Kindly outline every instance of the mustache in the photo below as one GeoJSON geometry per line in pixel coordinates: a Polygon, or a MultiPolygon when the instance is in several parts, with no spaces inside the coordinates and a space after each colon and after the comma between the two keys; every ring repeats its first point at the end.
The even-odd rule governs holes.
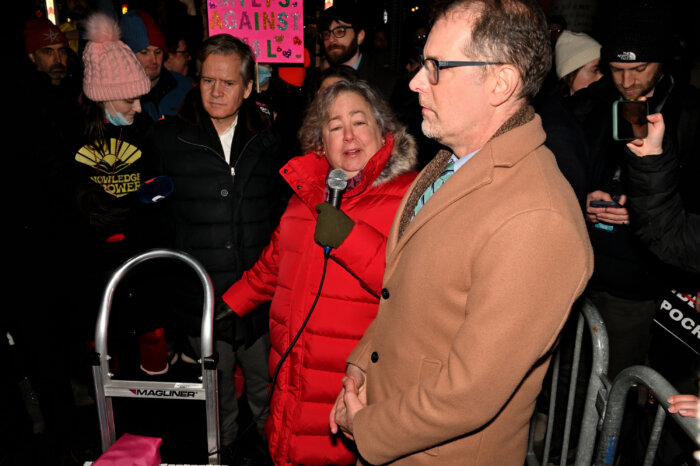
{"type": "Polygon", "coordinates": [[[49,70],[52,71],[65,71],[66,67],[62,64],[54,64],[52,65],[51,65],[49,70]]]}

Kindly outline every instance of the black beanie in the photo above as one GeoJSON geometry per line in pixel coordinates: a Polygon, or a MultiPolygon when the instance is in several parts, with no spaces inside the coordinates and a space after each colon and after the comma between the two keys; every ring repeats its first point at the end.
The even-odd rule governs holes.
{"type": "Polygon", "coordinates": [[[602,45],[601,54],[601,60],[608,62],[663,62],[667,57],[669,35],[664,11],[657,2],[649,1],[638,2],[634,1],[621,5],[613,15],[608,27],[608,31],[602,45]]]}

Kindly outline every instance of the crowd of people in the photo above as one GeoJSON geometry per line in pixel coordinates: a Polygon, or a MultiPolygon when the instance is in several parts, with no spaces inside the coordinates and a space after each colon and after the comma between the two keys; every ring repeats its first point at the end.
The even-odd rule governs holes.
{"type": "MultiPolygon", "coordinates": [[[[27,19],[23,34],[27,68],[19,84],[26,101],[19,109],[19,136],[25,143],[13,161],[13,173],[33,173],[32,185],[11,208],[19,252],[12,287],[27,298],[24,310],[4,314],[0,329],[8,338],[0,346],[11,365],[2,435],[16,430],[50,438],[38,464],[72,464],[97,457],[81,444],[75,424],[77,406],[95,407],[88,363],[100,299],[110,274],[128,258],[152,248],[172,248],[191,254],[208,271],[214,290],[221,456],[226,464],[346,465],[355,463],[523,465],[529,424],[554,350],[583,299],[590,299],[601,313],[610,338],[610,380],[626,367],[646,363],[662,374],[682,394],[669,400],[671,413],[695,417],[700,363],[696,331],[655,326],[672,294],[688,304],[685,314],[700,329],[700,193],[695,179],[700,171],[700,93],[673,64],[669,18],[661,4],[619,0],[596,37],[566,28],[561,17],[549,19],[535,0],[454,0],[435,3],[431,23],[414,29],[403,74],[389,68],[384,30],[370,31],[354,8],[339,4],[323,11],[316,24],[324,65],[314,69],[307,49],[300,65],[258,64],[247,44],[228,33],[204,37],[200,14],[192,0],[183,1],[177,17],[155,16],[135,8],[121,15],[98,2],[71,1],[72,20],[58,26],[43,18],[27,19]],[[642,101],[647,108],[646,137],[616,141],[614,101],[642,101]]],[[[155,260],[126,277],[113,301],[113,368],[116,376],[166,380],[199,360],[203,292],[198,278],[182,263],[155,260]]],[[[669,431],[658,464],[683,464],[694,445],[669,431]]],[[[621,453],[622,464],[639,464],[633,440],[621,453]]],[[[10,448],[0,464],[27,459],[10,448]]]]}

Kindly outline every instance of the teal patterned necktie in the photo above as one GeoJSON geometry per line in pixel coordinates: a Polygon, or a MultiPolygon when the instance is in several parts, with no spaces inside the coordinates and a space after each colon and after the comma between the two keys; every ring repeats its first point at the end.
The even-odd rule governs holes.
{"type": "Polygon", "coordinates": [[[428,187],[419,199],[414,209],[414,212],[412,218],[416,216],[418,212],[428,200],[429,198],[433,196],[438,189],[446,182],[448,178],[454,174],[455,162],[451,161],[445,166],[443,171],[439,177],[428,187]]]}

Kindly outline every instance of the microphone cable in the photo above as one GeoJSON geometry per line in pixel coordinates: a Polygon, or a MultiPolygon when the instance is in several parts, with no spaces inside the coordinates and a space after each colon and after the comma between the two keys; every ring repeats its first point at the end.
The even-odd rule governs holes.
{"type": "MultiPolygon", "coordinates": [[[[329,253],[324,251],[324,258],[322,274],[317,293],[304,321],[293,339],[285,351],[282,355],[280,360],[277,364],[273,373],[268,390],[266,405],[262,411],[242,430],[238,433],[238,438],[240,438],[251,429],[264,414],[269,413],[269,409],[273,392],[281,367],[300,337],[308,323],[321,295],[322,289],[325,282],[329,253]]],[[[213,453],[209,451],[209,456],[213,453]]]]}
{"type": "MultiPolygon", "coordinates": [[[[253,419],[249,425],[237,435],[241,436],[246,433],[266,412],[269,414],[269,409],[275,385],[283,363],[287,358],[307,325],[321,295],[322,289],[324,284],[329,256],[332,248],[328,246],[323,247],[324,257],[323,268],[320,282],[317,293],[304,321],[289,345],[282,355],[280,360],[276,366],[272,376],[268,390],[268,394],[265,408],[256,416],[253,419]]],[[[343,169],[333,169],[329,174],[327,180],[327,185],[329,188],[329,203],[339,210],[343,191],[347,188],[347,175],[343,169]]]]}

